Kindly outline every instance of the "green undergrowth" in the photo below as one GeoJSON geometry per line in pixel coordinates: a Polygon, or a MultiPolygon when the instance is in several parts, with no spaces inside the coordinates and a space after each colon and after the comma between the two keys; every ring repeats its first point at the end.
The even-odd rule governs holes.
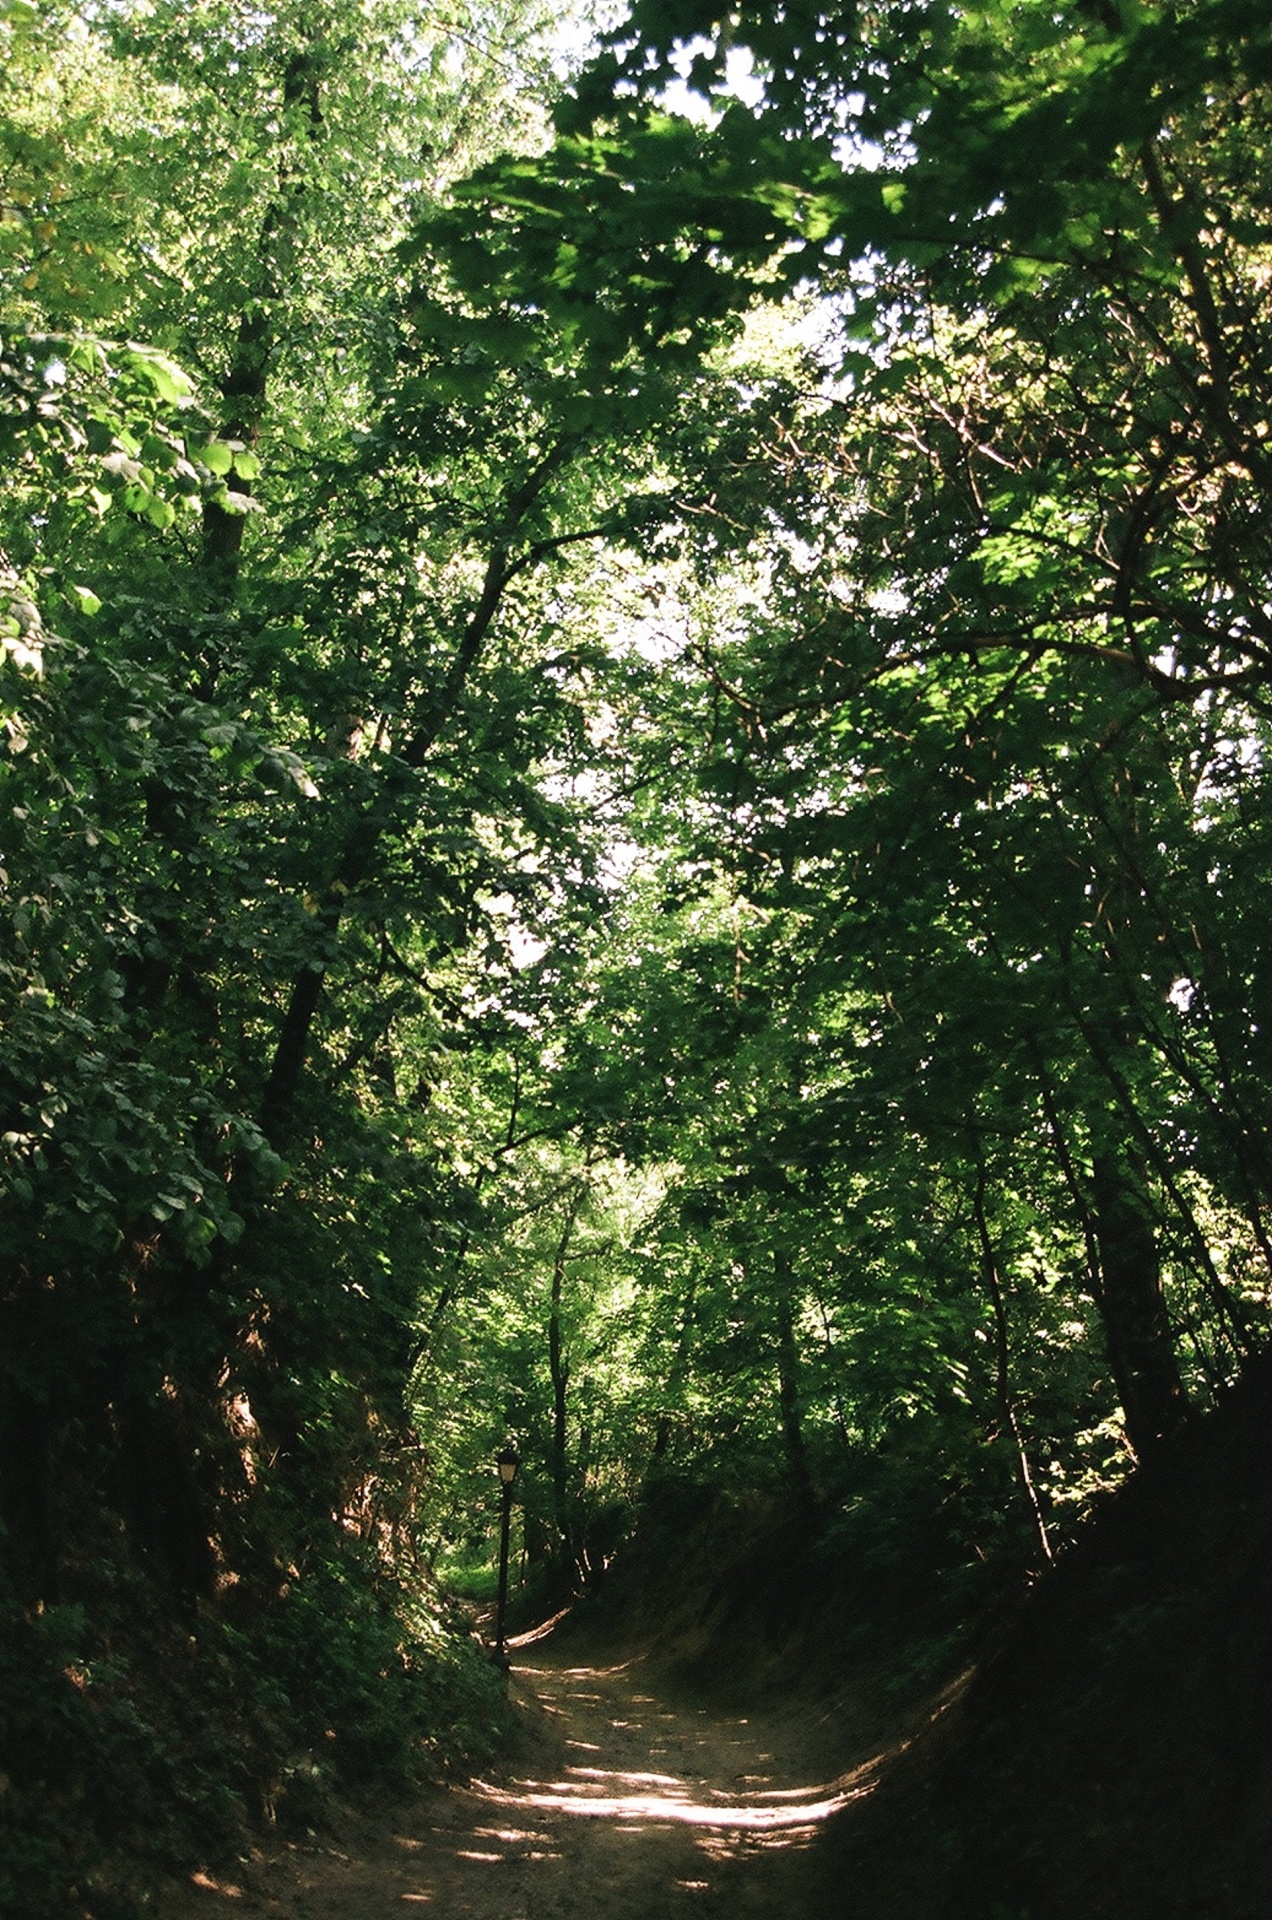
{"type": "Polygon", "coordinates": [[[437,1566],[437,1577],[442,1589],[459,1601],[482,1605],[493,1602],[497,1596],[498,1582],[497,1563],[493,1560],[449,1560],[441,1559],[437,1566]]]}
{"type": "Polygon", "coordinates": [[[0,1913],[8,1920],[133,1920],[148,1904],[147,1888],[174,1871],[237,1858],[263,1822],[302,1830],[319,1825],[331,1806],[396,1793],[477,1765],[505,1739],[507,1713],[500,1677],[481,1656],[460,1613],[382,1577],[372,1580],[357,1551],[345,1551],[282,1588],[268,1605],[236,1610],[234,1593],[184,1612],[141,1571],[103,1558],[79,1569],[74,1597],[32,1611],[10,1591],[0,1594],[0,1913]]]}

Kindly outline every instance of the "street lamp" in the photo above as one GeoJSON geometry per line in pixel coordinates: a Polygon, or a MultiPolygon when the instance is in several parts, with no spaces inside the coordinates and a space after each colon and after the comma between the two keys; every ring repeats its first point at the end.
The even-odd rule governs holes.
{"type": "Polygon", "coordinates": [[[505,1648],[505,1619],[510,1526],[513,1486],[519,1466],[518,1456],[511,1447],[507,1447],[498,1454],[496,1462],[502,1487],[502,1505],[495,1645],[495,1660],[506,1668],[508,1663],[505,1648]]]}

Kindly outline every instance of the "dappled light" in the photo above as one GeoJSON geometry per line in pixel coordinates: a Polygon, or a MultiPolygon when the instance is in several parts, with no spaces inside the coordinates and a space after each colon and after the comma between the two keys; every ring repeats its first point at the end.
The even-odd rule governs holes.
{"type": "MultiPolygon", "coordinates": [[[[865,1791],[854,1774],[834,1782],[805,1787],[758,1789],[752,1784],[770,1776],[742,1774],[743,1791],[731,1791],[667,1774],[567,1765],[562,1778],[546,1782],[522,1780],[509,1787],[481,1787],[494,1802],[510,1807],[556,1811],[569,1816],[640,1824],[665,1822],[740,1834],[785,1834],[792,1845],[809,1840],[817,1825],[865,1791]]],[[[631,1723],[615,1720],[610,1724],[622,1729],[631,1723]]],[[[597,1696],[586,1693],[580,1697],[591,1703],[597,1696]]]]}
{"type": "MultiPolygon", "coordinates": [[[[844,1768],[1038,1591],[1135,1474],[1142,1490],[1272,1371],[1272,16],[1267,0],[875,0],[863,6],[672,0],[0,0],[0,1920],[139,1913],[164,1862],[192,1901],[253,1914],[251,1835],[341,1920],[379,1920],[396,1900],[500,1920],[700,1901],[736,1907],[745,1865],[785,1876],[871,1779],[844,1768]],[[378,1807],[381,1887],[327,1834],[385,1793],[485,1772],[486,1785],[378,1807]],[[633,1645],[588,1651],[607,1621],[732,1693],[690,1706],[633,1645]],[[741,1712],[745,1687],[846,1688],[843,1726],[811,1701],[741,1712]],[[506,1628],[578,1599],[568,1647],[506,1628]]],[[[1019,1795],[1045,1841],[1082,1766],[1100,1786],[1074,1854],[1183,1862],[1162,1875],[1178,1913],[1272,1913],[1271,1792],[1250,1764],[1269,1714],[1262,1470],[1243,1509],[1227,1472],[1202,1466],[1158,1530],[1222,1512],[1242,1555],[1216,1621],[1179,1634],[1220,1664],[1201,1681],[1165,1643],[1136,1688],[1225,1718],[1169,1740],[1198,1837],[1153,1790],[1131,1722],[1019,1795]]],[[[1041,1849],[1001,1839],[1009,1763],[929,1830],[968,1913],[1091,1914],[1041,1849]],[[983,1817],[1021,1888],[971,1897],[983,1817]]],[[[1110,1627],[1117,1655],[1176,1611],[1177,1567],[1164,1558],[1110,1627]]],[[[1109,1689],[1078,1676],[1074,1722],[1109,1689]]]]}
{"type": "Polygon", "coordinates": [[[375,1920],[417,1906],[450,1920],[925,1917],[1158,1920],[1272,1915],[1272,1651],[1272,3],[1261,0],[879,0],[863,7],[675,0],[0,0],[0,1920],[375,1920]],[[929,1713],[973,1659],[981,1677],[941,1725],[929,1713]],[[180,1873],[171,1913],[149,1884],[180,1873]]]}
{"type": "MultiPolygon", "coordinates": [[[[507,1823],[478,1828],[476,1837],[486,1844],[466,1849],[461,1858],[490,1865],[511,1858],[542,1858],[543,1833],[513,1823],[520,1814],[542,1821],[604,1823],[633,1842],[655,1830],[686,1829],[692,1846],[707,1860],[728,1860],[741,1849],[807,1848],[822,1823],[869,1789],[862,1769],[810,1784],[774,1784],[773,1753],[757,1746],[747,1717],[716,1719],[700,1708],[678,1714],[665,1708],[653,1694],[629,1689],[628,1677],[634,1662],[602,1667],[514,1667],[514,1675],[535,1689],[540,1706],[556,1718],[594,1713],[616,1742],[642,1744],[651,1761],[674,1739],[683,1770],[674,1772],[634,1763],[624,1766],[590,1759],[603,1753],[603,1742],[571,1738],[564,1743],[570,1757],[555,1773],[541,1777],[524,1775],[503,1783],[477,1782],[474,1791],[508,1817],[507,1823]],[[725,1781],[717,1777],[722,1758],[731,1770],[725,1781]]],[[[676,1883],[687,1890],[711,1885],[688,1878],[676,1883]]]]}
{"type": "MultiPolygon", "coordinates": [[[[525,1721],[526,1739],[520,1763],[424,1801],[369,1856],[355,1844],[326,1845],[317,1837],[285,1843],[286,1870],[307,1920],[382,1920],[395,1909],[430,1907],[450,1920],[516,1920],[574,1910],[579,1889],[596,1888],[597,1908],[613,1920],[660,1920],[717,1900],[733,1914],[809,1911],[800,1876],[818,1873],[813,1843],[831,1817],[870,1790],[872,1771],[819,1769],[805,1757],[825,1702],[763,1715],[720,1712],[666,1693],[646,1658],[599,1664],[564,1663],[551,1646],[536,1647],[534,1659],[511,1667],[512,1697],[525,1721]]],[[[245,1912],[237,1888],[203,1874],[194,1886],[195,1906],[170,1920],[196,1920],[199,1912],[245,1912]]]]}

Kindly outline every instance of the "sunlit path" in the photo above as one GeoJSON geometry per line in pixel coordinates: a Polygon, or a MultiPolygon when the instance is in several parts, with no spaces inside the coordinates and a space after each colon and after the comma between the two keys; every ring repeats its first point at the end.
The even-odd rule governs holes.
{"type": "Polygon", "coordinates": [[[774,1766],[773,1755],[758,1750],[750,1719],[720,1720],[699,1709],[675,1713],[649,1694],[633,1691],[633,1663],[610,1668],[526,1666],[515,1669],[547,1710],[579,1725],[587,1721],[600,1737],[594,1741],[566,1738],[567,1751],[600,1754],[607,1749],[647,1747],[652,1758],[665,1758],[673,1746],[688,1772],[651,1772],[594,1764],[567,1763],[554,1780],[521,1780],[501,1788],[479,1784],[476,1789],[504,1807],[612,1820],[631,1831],[657,1824],[698,1826],[722,1834],[781,1836],[780,1845],[806,1845],[820,1823],[866,1789],[854,1773],[832,1782],[803,1786],[772,1786],[773,1771],[730,1771],[727,1784],[718,1784],[711,1770],[750,1754],[758,1768],[774,1766]],[[606,1711],[618,1703],[625,1717],[611,1718],[606,1711]]]}
{"type": "Polygon", "coordinates": [[[473,1794],[490,1808],[491,1820],[479,1831],[480,1855],[491,1864],[505,1859],[575,1861],[591,1880],[599,1871],[611,1897],[630,1891],[634,1911],[677,1912],[687,1898],[728,1892],[730,1910],[776,1911],[773,1854],[792,1856],[808,1849],[822,1822],[866,1789],[854,1774],[829,1781],[792,1784],[764,1729],[747,1717],[725,1718],[698,1708],[674,1708],[644,1688],[639,1661],[611,1667],[563,1666],[537,1660],[513,1667],[515,1678],[562,1729],[562,1764],[552,1770],[474,1786],[473,1794]]]}
{"type": "Polygon", "coordinates": [[[820,1862],[812,1846],[824,1821],[867,1790],[866,1770],[827,1779],[803,1757],[814,1745],[816,1714],[811,1708],[761,1717],[724,1714],[666,1699],[641,1660],[585,1666],[536,1644],[513,1649],[512,1687],[526,1727],[521,1760],[499,1775],[429,1799],[391,1826],[360,1823],[334,1843],[286,1844],[231,1884],[204,1876],[198,1890],[167,1910],[164,1920],[192,1920],[197,1913],[276,1914],[303,1920],[378,1920],[424,1906],[452,1920],[668,1920],[692,1913],[815,1917],[821,1909],[820,1862]]]}

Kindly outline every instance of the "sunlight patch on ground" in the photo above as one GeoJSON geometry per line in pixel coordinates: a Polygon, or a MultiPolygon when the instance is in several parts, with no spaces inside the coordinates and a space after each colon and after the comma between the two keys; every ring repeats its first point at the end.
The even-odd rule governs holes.
{"type": "Polygon", "coordinates": [[[545,1843],[550,1839],[547,1834],[530,1829],[508,1828],[480,1828],[475,1831],[474,1837],[480,1839],[498,1840],[506,1843],[534,1841],[545,1843]]]}
{"type": "Polygon", "coordinates": [[[190,1875],[191,1884],[203,1890],[213,1892],[232,1900],[238,1900],[244,1898],[244,1890],[239,1886],[231,1883],[219,1881],[201,1869],[190,1875]]]}
{"type": "Polygon", "coordinates": [[[508,1636],[506,1644],[509,1649],[516,1649],[531,1645],[550,1636],[554,1630],[572,1611],[571,1607],[567,1606],[535,1627],[519,1634],[508,1636]]]}
{"type": "MultiPolygon", "coordinates": [[[[603,1680],[619,1676],[627,1672],[635,1663],[632,1658],[607,1667],[581,1667],[558,1669],[544,1669],[518,1663],[514,1669],[517,1673],[524,1674],[534,1680],[550,1682],[555,1679],[603,1680]]],[[[510,1641],[508,1645],[517,1645],[517,1641],[510,1641]]],[[[600,1696],[581,1696],[595,1698],[600,1696]]]]}
{"type": "MultiPolygon", "coordinates": [[[[513,1789],[483,1785],[480,1790],[498,1804],[514,1808],[549,1810],[587,1818],[601,1818],[640,1823],[674,1823],[739,1832],[773,1832],[809,1828],[824,1821],[866,1790],[846,1782],[789,1791],[782,1795],[788,1805],[756,1804],[758,1800],[772,1801],[776,1795],[752,1796],[748,1802],[712,1789],[719,1797],[713,1804],[693,1799],[685,1782],[667,1780],[668,1791],[599,1793],[576,1778],[547,1783],[522,1781],[513,1789]]],[[[599,1770],[587,1770],[597,1779],[610,1779],[622,1785],[643,1785],[650,1776],[603,1775],[599,1770]]]]}
{"type": "MultiPolygon", "coordinates": [[[[693,1772],[689,1776],[566,1764],[561,1779],[522,1779],[506,1786],[482,1785],[476,1790],[514,1816],[549,1813],[612,1823],[616,1832],[637,1835],[657,1825],[695,1829],[698,1848],[711,1859],[725,1859],[738,1848],[799,1847],[810,1845],[819,1825],[870,1790],[859,1772],[807,1787],[773,1788],[772,1775],[752,1770],[733,1774],[738,1789],[710,1786],[693,1772]]],[[[614,1666],[559,1669],[517,1668],[536,1689],[541,1706],[568,1713],[571,1707],[650,1708],[654,1721],[683,1725],[685,1717],[668,1711],[652,1695],[631,1693],[619,1701],[605,1690],[605,1682],[628,1672],[637,1662],[629,1660],[614,1666]],[[569,1706],[563,1707],[544,1698],[544,1682],[567,1683],[569,1706]]],[[[689,1746],[749,1748],[750,1718],[741,1715],[727,1723],[736,1735],[721,1742],[720,1731],[690,1736],[689,1746]]],[[[621,1734],[641,1734],[644,1720],[606,1715],[609,1727],[621,1734]]],[[[773,1763],[773,1753],[746,1751],[751,1769],[773,1763]]],[[[599,1747],[575,1738],[567,1746],[600,1757],[599,1747]]],[[[649,1749],[652,1761],[664,1757],[667,1750],[656,1744],[649,1749]]],[[[706,1708],[696,1708],[692,1715],[698,1722],[709,1720],[706,1708]]],[[[683,1739],[673,1764],[686,1757],[683,1739]]]]}
{"type": "Polygon", "coordinates": [[[628,1785],[664,1786],[682,1789],[684,1784],[679,1778],[667,1775],[635,1772],[625,1772],[585,1767],[567,1767],[565,1772],[574,1777],[593,1779],[619,1780],[628,1785]]]}

